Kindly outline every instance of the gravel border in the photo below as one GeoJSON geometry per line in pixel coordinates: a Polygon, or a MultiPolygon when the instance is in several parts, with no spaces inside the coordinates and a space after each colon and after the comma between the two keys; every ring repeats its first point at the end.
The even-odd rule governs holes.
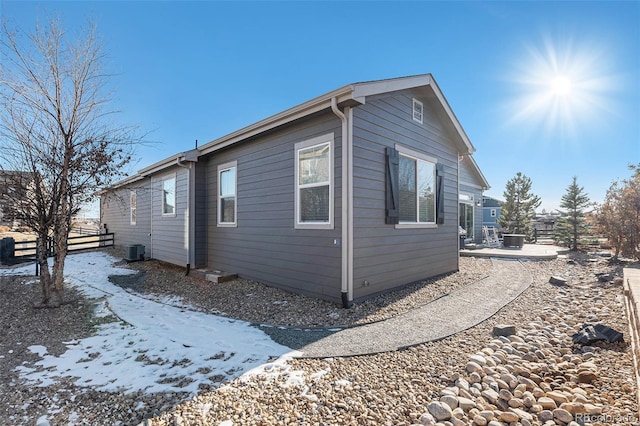
{"type": "MultiPolygon", "coordinates": [[[[46,413],[51,424],[104,425],[136,425],[142,422],[148,425],[227,424],[416,424],[431,401],[439,396],[442,388],[451,384],[454,372],[463,371],[470,356],[491,342],[491,328],[498,323],[527,324],[534,319],[553,330],[560,322],[570,327],[593,315],[615,328],[626,331],[621,285],[610,282],[598,283],[597,275],[607,273],[620,278],[622,265],[610,265],[602,258],[593,262],[578,255],[575,261],[561,260],[524,262],[534,278],[533,285],[489,320],[449,338],[390,353],[356,357],[312,360],[292,359],[282,367],[274,367],[272,376],[236,379],[215,390],[203,390],[194,398],[178,393],[119,395],[75,386],[69,379],[41,389],[25,386],[14,367],[34,363],[39,357],[25,348],[34,344],[46,346],[51,354],[60,354],[67,348],[63,342],[91,335],[95,322],[91,315],[94,305],[69,289],[65,293],[67,303],[57,310],[35,310],[31,305],[40,298],[38,286],[31,277],[2,277],[0,283],[0,424],[34,424],[46,413]],[[548,285],[550,275],[562,275],[570,281],[566,289],[548,285]],[[297,376],[305,378],[308,389],[291,384],[297,376]],[[572,299],[572,291],[593,296],[572,299]],[[561,321],[549,312],[564,314],[561,321]]],[[[133,263],[128,266],[141,272],[137,290],[162,295],[176,295],[199,310],[215,313],[219,310],[228,315],[255,322],[269,322],[298,327],[352,325],[388,318],[418,306],[486,274],[485,260],[461,258],[461,272],[430,280],[429,285],[419,285],[372,299],[350,314],[335,304],[306,298],[239,279],[228,299],[224,299],[224,287],[183,275],[185,270],[156,262],[133,263]],[[211,291],[220,297],[211,301],[211,291]]],[[[621,418],[637,412],[635,383],[628,381],[634,376],[630,348],[598,345],[593,360],[599,367],[599,378],[589,391],[592,398],[605,407],[604,414],[621,418]]]]}

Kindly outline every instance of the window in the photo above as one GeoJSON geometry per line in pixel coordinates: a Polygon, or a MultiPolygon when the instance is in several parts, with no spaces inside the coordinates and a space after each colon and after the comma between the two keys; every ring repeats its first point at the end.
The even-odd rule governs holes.
{"type": "Polygon", "coordinates": [[[137,219],[137,198],[135,190],[131,190],[133,191],[130,191],[130,225],[136,225],[137,219]]]}
{"type": "Polygon", "coordinates": [[[423,103],[414,98],[413,101],[413,120],[414,120],[420,123],[423,123],[423,103]]]}
{"type": "Polygon", "coordinates": [[[163,189],[162,202],[162,215],[176,215],[176,179],[174,175],[173,177],[164,179],[162,182],[163,189]]]}
{"type": "Polygon", "coordinates": [[[497,210],[495,208],[491,208],[493,209],[490,209],[490,216],[492,217],[496,217],[497,215],[497,210]]]}
{"type": "Polygon", "coordinates": [[[468,203],[460,202],[459,205],[459,226],[463,228],[466,232],[467,239],[468,238],[474,239],[474,207],[472,203],[468,203]]]}
{"type": "Polygon", "coordinates": [[[295,228],[301,228],[332,229],[333,225],[333,154],[332,150],[333,140],[333,133],[295,144],[295,166],[296,185],[295,201],[296,215],[295,228]]]}
{"type": "Polygon", "coordinates": [[[434,161],[409,155],[401,151],[399,158],[399,223],[406,223],[431,224],[436,224],[436,166],[434,161]]]}
{"type": "Polygon", "coordinates": [[[237,187],[237,162],[233,162],[218,166],[218,226],[236,226],[237,220],[236,195],[237,187]]]}

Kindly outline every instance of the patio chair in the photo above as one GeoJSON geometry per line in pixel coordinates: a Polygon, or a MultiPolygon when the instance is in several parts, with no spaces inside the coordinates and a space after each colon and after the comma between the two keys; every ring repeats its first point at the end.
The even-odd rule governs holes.
{"type": "Polygon", "coordinates": [[[483,242],[487,247],[492,248],[501,248],[501,243],[495,230],[495,227],[484,226],[482,227],[483,233],[483,242]]]}

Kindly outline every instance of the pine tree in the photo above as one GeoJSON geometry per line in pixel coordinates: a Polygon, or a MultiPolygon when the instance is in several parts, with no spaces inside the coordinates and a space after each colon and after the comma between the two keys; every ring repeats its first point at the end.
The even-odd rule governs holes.
{"type": "Polygon", "coordinates": [[[591,203],[587,193],[584,192],[584,188],[578,185],[577,181],[577,177],[574,176],[571,184],[567,188],[566,193],[562,196],[560,206],[563,210],[558,210],[560,215],[554,229],[554,242],[570,247],[574,251],[578,251],[578,243],[580,238],[588,233],[588,229],[585,223],[585,210],[591,203]]]}
{"type": "Polygon", "coordinates": [[[532,240],[532,221],[535,215],[535,209],[542,203],[539,197],[531,193],[532,181],[519,171],[516,176],[507,182],[505,190],[503,194],[505,201],[501,203],[501,214],[499,224],[508,233],[524,234],[528,240],[532,240]]]}

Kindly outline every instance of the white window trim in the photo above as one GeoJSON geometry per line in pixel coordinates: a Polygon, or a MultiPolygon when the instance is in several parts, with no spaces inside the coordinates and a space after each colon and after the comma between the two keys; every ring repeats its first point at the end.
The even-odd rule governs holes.
{"type": "Polygon", "coordinates": [[[472,226],[471,230],[466,229],[467,233],[467,238],[471,239],[474,238],[474,227],[476,216],[474,199],[474,195],[465,194],[460,194],[459,198],[459,203],[467,206],[471,206],[472,222],[471,220],[472,226]],[[462,199],[463,195],[464,195],[465,199],[462,199]]]}
{"type": "Polygon", "coordinates": [[[491,208],[490,211],[490,217],[497,217],[497,209],[495,208],[491,208]]]}
{"type": "Polygon", "coordinates": [[[137,194],[135,188],[134,190],[130,190],[130,194],[129,192],[130,198],[129,202],[130,208],[130,225],[132,226],[136,226],[137,224],[137,194]],[[135,203],[135,207],[134,209],[134,205],[135,203]]]}
{"type": "Polygon", "coordinates": [[[334,137],[334,132],[328,134],[316,137],[295,144],[294,185],[295,188],[294,203],[295,208],[294,229],[334,229],[334,137]],[[300,222],[300,204],[299,165],[299,154],[301,150],[325,144],[329,145],[329,218],[328,222],[300,222]]]}
{"type": "Polygon", "coordinates": [[[459,202],[461,203],[470,204],[474,204],[474,196],[473,194],[461,193],[459,195],[459,202]]]}
{"type": "Polygon", "coordinates": [[[162,215],[164,217],[177,217],[177,175],[178,174],[174,173],[169,175],[164,176],[161,180],[161,195],[160,199],[162,215]],[[172,178],[174,182],[174,213],[166,213],[164,210],[164,185],[165,181],[171,180],[172,178]]]}
{"type": "MultiPolygon", "coordinates": [[[[437,184],[436,173],[437,159],[418,151],[396,144],[395,148],[401,156],[408,157],[413,159],[431,163],[434,165],[434,212],[437,216],[437,187],[435,187],[437,184]]],[[[434,222],[401,222],[395,225],[395,229],[419,229],[438,228],[437,217],[434,217],[434,222]]]]}
{"type": "Polygon", "coordinates": [[[238,176],[237,161],[233,161],[219,165],[217,169],[217,227],[237,227],[238,196],[237,191],[237,178],[238,176]],[[221,204],[222,196],[220,188],[221,182],[220,176],[222,172],[232,169],[233,167],[235,170],[234,179],[235,177],[234,186],[234,195],[235,199],[234,208],[234,215],[233,222],[222,222],[222,217],[221,204]]]}
{"type": "Polygon", "coordinates": [[[412,114],[413,120],[422,124],[423,124],[424,112],[424,106],[422,102],[414,98],[413,97],[412,110],[412,114]],[[416,118],[416,108],[418,105],[420,110],[419,114],[419,118],[416,118]]]}

